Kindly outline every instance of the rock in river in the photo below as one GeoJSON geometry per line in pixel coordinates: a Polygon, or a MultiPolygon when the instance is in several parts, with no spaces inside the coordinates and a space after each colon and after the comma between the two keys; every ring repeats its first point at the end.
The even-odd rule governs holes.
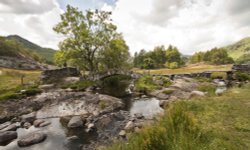
{"type": "Polygon", "coordinates": [[[17,138],[17,132],[15,131],[2,131],[4,132],[0,132],[0,145],[2,146],[6,145],[12,141],[13,140],[17,138]]]}
{"type": "Polygon", "coordinates": [[[35,120],[33,123],[33,125],[36,127],[40,127],[38,126],[46,121],[42,120],[38,119],[39,120],[35,120]]]}
{"type": "Polygon", "coordinates": [[[21,116],[21,122],[27,122],[32,123],[36,118],[36,114],[37,113],[33,112],[32,113],[24,115],[21,116]]]}
{"type": "Polygon", "coordinates": [[[83,127],[83,122],[81,117],[79,116],[75,116],[71,118],[68,124],[68,127],[71,128],[83,127]]]}
{"type": "Polygon", "coordinates": [[[51,124],[51,122],[47,121],[44,122],[39,125],[39,127],[43,127],[47,126],[51,124]]]}
{"type": "Polygon", "coordinates": [[[15,123],[13,124],[12,124],[1,130],[0,132],[3,131],[16,131],[17,127],[15,123]]]}
{"type": "Polygon", "coordinates": [[[39,132],[35,132],[37,133],[33,133],[29,134],[23,138],[19,140],[18,140],[17,144],[18,142],[18,146],[23,147],[29,146],[35,144],[42,142],[47,138],[47,135],[45,133],[39,132]]]}

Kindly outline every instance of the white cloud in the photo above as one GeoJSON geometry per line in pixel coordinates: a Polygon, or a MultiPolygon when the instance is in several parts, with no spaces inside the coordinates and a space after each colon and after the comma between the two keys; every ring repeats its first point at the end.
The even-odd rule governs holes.
{"type": "Polygon", "coordinates": [[[54,25],[60,21],[60,15],[63,11],[59,6],[55,0],[5,0],[0,2],[0,7],[3,8],[0,12],[0,35],[5,35],[16,34],[21,36],[33,42],[45,47],[49,47],[53,48],[58,49],[57,44],[63,38],[56,34],[53,30],[54,25]]]}
{"type": "Polygon", "coordinates": [[[249,27],[250,23],[249,15],[250,11],[249,7],[250,3],[245,0],[232,0],[229,2],[226,0],[135,0],[117,0],[113,13],[113,19],[118,28],[118,30],[124,34],[125,39],[130,47],[132,53],[133,52],[138,51],[143,48],[147,49],[151,49],[155,46],[163,44],[166,45],[172,44],[178,47],[182,53],[190,54],[198,50],[206,50],[216,46],[219,47],[233,42],[250,35],[250,31],[249,27]]]}

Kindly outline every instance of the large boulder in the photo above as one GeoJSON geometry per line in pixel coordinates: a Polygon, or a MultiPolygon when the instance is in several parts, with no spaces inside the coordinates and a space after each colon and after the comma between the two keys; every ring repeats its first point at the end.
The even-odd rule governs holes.
{"type": "Polygon", "coordinates": [[[178,78],[180,79],[176,79],[172,85],[170,87],[174,88],[179,89],[186,92],[190,92],[196,89],[198,85],[195,81],[189,80],[189,78],[178,78]]]}
{"type": "Polygon", "coordinates": [[[39,132],[35,132],[37,133],[33,133],[29,134],[23,138],[19,140],[18,140],[17,144],[18,142],[18,146],[23,147],[29,146],[35,144],[42,142],[47,138],[47,135],[45,133],[39,132]]]}
{"type": "Polygon", "coordinates": [[[9,126],[10,124],[11,126],[11,122],[10,121],[0,124],[0,130],[1,130],[9,126]]]}
{"type": "Polygon", "coordinates": [[[4,132],[0,132],[0,146],[2,146],[6,145],[12,141],[13,140],[17,138],[17,132],[15,131],[2,131],[4,132]]]}
{"type": "Polygon", "coordinates": [[[207,93],[206,92],[198,91],[192,91],[190,95],[190,98],[197,97],[204,97],[207,93]]]}
{"type": "Polygon", "coordinates": [[[75,116],[71,118],[67,126],[70,128],[74,128],[83,127],[84,122],[83,121],[81,117],[79,116],[75,116]]]}
{"type": "Polygon", "coordinates": [[[16,131],[17,127],[15,123],[12,124],[1,130],[2,131],[16,131]]]}

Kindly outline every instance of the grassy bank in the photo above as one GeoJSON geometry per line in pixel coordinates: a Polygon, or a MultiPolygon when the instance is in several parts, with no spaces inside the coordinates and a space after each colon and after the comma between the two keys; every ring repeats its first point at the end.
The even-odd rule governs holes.
{"type": "Polygon", "coordinates": [[[162,69],[148,70],[134,69],[135,72],[142,73],[159,74],[174,74],[191,73],[196,73],[208,71],[228,71],[232,69],[232,65],[211,65],[201,64],[197,64],[195,65],[190,65],[182,68],[174,69],[162,69]]]}
{"type": "Polygon", "coordinates": [[[32,93],[37,91],[35,85],[36,87],[36,81],[37,83],[41,72],[39,71],[28,71],[18,70],[12,69],[0,68],[0,100],[4,100],[12,98],[17,98],[23,95],[21,95],[17,93],[21,91],[19,90],[25,90],[32,93]]]}
{"type": "Polygon", "coordinates": [[[216,97],[198,98],[186,101],[178,101],[170,105],[166,110],[165,114],[162,116],[160,121],[151,126],[143,128],[141,132],[137,133],[131,135],[126,143],[122,142],[117,142],[107,149],[111,150],[183,150],[246,150],[250,149],[250,92],[250,84],[243,88],[234,88],[230,90],[222,96],[216,97]]]}

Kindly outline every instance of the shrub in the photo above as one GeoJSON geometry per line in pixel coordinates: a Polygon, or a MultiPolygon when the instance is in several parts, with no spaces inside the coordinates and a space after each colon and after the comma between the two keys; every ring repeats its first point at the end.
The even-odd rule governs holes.
{"type": "Polygon", "coordinates": [[[156,84],[154,83],[153,78],[152,76],[144,76],[140,78],[135,82],[135,86],[136,90],[142,92],[146,92],[146,93],[151,91],[157,88],[156,84]]]}
{"type": "Polygon", "coordinates": [[[236,78],[240,81],[245,81],[250,80],[250,75],[246,74],[248,73],[240,72],[236,72],[236,78]]]}
{"type": "Polygon", "coordinates": [[[225,72],[214,72],[211,74],[211,78],[214,79],[222,79],[226,80],[227,78],[227,73],[225,72]]]}

